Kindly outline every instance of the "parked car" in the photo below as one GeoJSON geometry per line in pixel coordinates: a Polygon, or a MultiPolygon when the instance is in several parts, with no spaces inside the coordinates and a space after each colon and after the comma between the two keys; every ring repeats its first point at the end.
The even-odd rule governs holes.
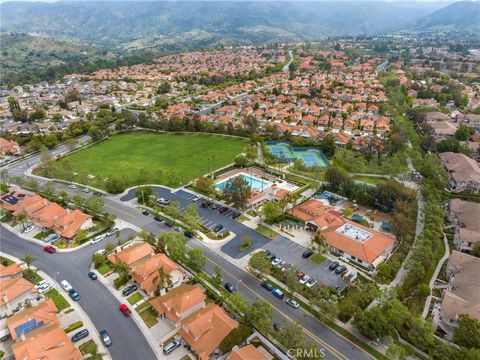
{"type": "Polygon", "coordinates": [[[138,288],[136,284],[133,284],[128,286],[123,289],[122,294],[125,296],[127,296],[136,291],[138,288]]]}
{"type": "Polygon", "coordinates": [[[192,200],[193,202],[197,202],[201,200],[202,198],[202,196],[198,195],[196,195],[192,200]]]}
{"type": "Polygon", "coordinates": [[[48,283],[44,284],[38,288],[37,287],[37,291],[41,294],[43,294],[47,292],[52,289],[52,288],[51,284],[47,282],[48,283]]]}
{"type": "Polygon", "coordinates": [[[60,283],[61,287],[67,292],[68,292],[73,288],[71,284],[66,280],[62,280],[60,283]]]}
{"type": "Polygon", "coordinates": [[[264,255],[267,259],[268,257],[271,253],[271,251],[269,250],[264,250],[264,255]]]}
{"type": "Polygon", "coordinates": [[[22,230],[22,233],[28,233],[35,229],[35,226],[33,225],[31,225],[22,230]]]}
{"type": "Polygon", "coordinates": [[[37,289],[47,284],[48,284],[50,283],[46,280],[42,280],[38,282],[34,287],[36,289],[37,289]]]}
{"type": "Polygon", "coordinates": [[[105,234],[102,234],[97,236],[91,240],[91,244],[93,245],[101,241],[105,238],[105,234]]]}
{"type": "Polygon", "coordinates": [[[317,284],[317,280],[313,278],[311,278],[306,284],[307,287],[310,288],[317,284]]]}
{"type": "Polygon", "coordinates": [[[220,224],[219,224],[217,225],[213,228],[213,231],[216,233],[218,233],[224,229],[224,226],[220,224]]]}
{"type": "Polygon", "coordinates": [[[296,309],[300,308],[299,307],[299,303],[296,301],[292,299],[287,299],[286,302],[287,304],[296,309]]]}
{"type": "Polygon", "coordinates": [[[72,300],[77,301],[80,299],[80,295],[76,290],[72,288],[68,293],[72,300]]]}
{"type": "Polygon", "coordinates": [[[112,344],[112,340],[107,331],[105,330],[101,330],[100,332],[100,336],[102,340],[102,341],[106,347],[110,347],[112,344]]]}
{"type": "Polygon", "coordinates": [[[159,222],[163,222],[163,218],[161,218],[161,217],[157,215],[158,216],[154,216],[154,220],[158,221],[159,222]]]}
{"type": "Polygon", "coordinates": [[[240,212],[236,211],[234,212],[233,212],[231,216],[233,219],[237,219],[241,214],[240,212]]]}
{"type": "Polygon", "coordinates": [[[158,198],[156,202],[157,202],[158,205],[165,206],[171,203],[170,202],[170,201],[162,197],[163,198],[158,198]]]}
{"type": "Polygon", "coordinates": [[[102,196],[103,194],[97,191],[95,191],[94,190],[93,195],[98,196],[102,196]]]}
{"type": "Polygon", "coordinates": [[[261,286],[269,291],[271,291],[273,288],[273,286],[269,283],[265,281],[264,280],[261,284],[261,286]]]}
{"type": "Polygon", "coordinates": [[[174,224],[168,221],[166,223],[165,221],[165,226],[170,227],[168,228],[172,228],[174,225],[174,224]]]}
{"type": "Polygon", "coordinates": [[[235,293],[237,290],[231,283],[227,282],[226,284],[225,282],[224,288],[231,293],[235,293]]]}
{"type": "Polygon", "coordinates": [[[56,252],[56,248],[54,246],[50,245],[47,245],[44,247],[44,251],[48,252],[48,253],[52,254],[56,252]]]}
{"type": "Polygon", "coordinates": [[[219,211],[220,214],[222,214],[228,211],[229,209],[228,207],[222,206],[224,207],[220,207],[218,211],[219,211]]]}
{"type": "Polygon", "coordinates": [[[300,279],[304,277],[305,275],[305,273],[301,271],[297,273],[297,278],[300,279]]]}
{"type": "Polygon", "coordinates": [[[274,288],[272,290],[272,294],[276,297],[280,299],[283,299],[284,298],[284,294],[281,290],[274,288]]]}
{"type": "Polygon", "coordinates": [[[91,271],[89,272],[88,273],[88,277],[89,275],[90,279],[95,280],[97,280],[97,274],[95,272],[91,271]]]}
{"type": "Polygon", "coordinates": [[[82,192],[87,193],[91,192],[90,191],[89,188],[84,188],[83,187],[82,192]]]}
{"type": "Polygon", "coordinates": [[[194,237],[194,233],[191,231],[186,230],[185,232],[184,230],[184,233],[185,237],[189,238],[193,238],[194,237]]]}
{"type": "Polygon", "coordinates": [[[71,339],[72,342],[76,342],[88,336],[89,335],[89,331],[87,329],[83,329],[79,331],[72,336],[71,339]]]}
{"type": "Polygon", "coordinates": [[[101,249],[97,251],[93,254],[99,255],[103,255],[107,252],[106,251],[105,249],[101,249]]]}
{"type": "Polygon", "coordinates": [[[221,207],[221,205],[217,203],[214,203],[212,204],[208,207],[212,210],[216,210],[221,207]]]}
{"type": "Polygon", "coordinates": [[[334,270],[340,265],[339,262],[332,262],[334,263],[330,264],[329,269],[329,270],[333,271],[331,270],[334,270]]]}
{"type": "Polygon", "coordinates": [[[282,268],[285,264],[285,261],[280,259],[280,261],[275,265],[274,266],[278,268],[282,268]]]}
{"type": "Polygon", "coordinates": [[[71,189],[77,189],[77,186],[74,184],[70,184],[68,187],[71,189]]]}
{"type": "Polygon", "coordinates": [[[111,235],[115,235],[115,234],[119,229],[115,227],[116,228],[113,228],[108,231],[107,231],[105,235],[108,237],[113,236],[111,235]]]}
{"type": "Polygon", "coordinates": [[[300,283],[302,284],[306,284],[310,279],[310,276],[309,275],[305,275],[300,279],[300,283]]]}
{"type": "Polygon", "coordinates": [[[200,206],[203,208],[207,208],[209,206],[209,202],[207,201],[203,201],[200,206]]]}
{"type": "Polygon", "coordinates": [[[308,258],[313,255],[313,251],[309,250],[306,251],[302,254],[303,258],[308,258]]]}
{"type": "Polygon", "coordinates": [[[273,266],[276,266],[281,263],[282,260],[281,259],[276,257],[276,258],[273,259],[271,263],[273,266]]]}
{"type": "Polygon", "coordinates": [[[267,257],[268,260],[273,261],[275,258],[276,260],[276,255],[274,253],[270,253],[267,257]]]}
{"type": "Polygon", "coordinates": [[[143,215],[148,216],[149,215],[149,211],[147,210],[143,210],[142,213],[143,215]]]}
{"type": "Polygon", "coordinates": [[[174,339],[164,346],[163,351],[164,354],[167,355],[174,351],[176,348],[180,347],[181,343],[179,340],[175,339],[174,339]]]}
{"type": "Polygon", "coordinates": [[[335,273],[337,274],[341,274],[347,270],[347,267],[344,265],[342,265],[340,266],[335,269],[335,273]]]}
{"type": "Polygon", "coordinates": [[[129,317],[132,315],[132,311],[130,310],[126,304],[121,304],[119,308],[119,309],[123,314],[124,316],[129,317]]]}

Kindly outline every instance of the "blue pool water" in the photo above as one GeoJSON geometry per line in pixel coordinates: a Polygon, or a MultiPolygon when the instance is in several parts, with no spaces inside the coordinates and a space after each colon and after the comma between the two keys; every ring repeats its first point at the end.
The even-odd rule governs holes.
{"type": "MultiPolygon", "coordinates": [[[[247,181],[251,188],[258,189],[256,190],[261,190],[265,188],[267,184],[268,183],[256,177],[252,177],[244,175],[237,175],[240,176],[247,181]]],[[[229,179],[222,182],[216,184],[216,186],[215,186],[217,190],[222,190],[225,188],[226,184],[230,179],[229,179]]]]}

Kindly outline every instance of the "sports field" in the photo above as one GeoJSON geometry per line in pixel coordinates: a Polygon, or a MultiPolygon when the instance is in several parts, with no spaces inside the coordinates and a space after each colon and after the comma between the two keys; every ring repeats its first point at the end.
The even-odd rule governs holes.
{"type": "Polygon", "coordinates": [[[122,177],[126,183],[126,187],[150,183],[167,185],[173,187],[181,185],[210,171],[215,167],[216,169],[233,162],[236,155],[240,153],[247,144],[247,140],[222,136],[200,134],[148,133],[128,133],[130,134],[115,135],[104,141],[59,160],[55,167],[64,171],[65,167],[70,172],[77,173],[71,180],[101,188],[105,188],[105,179],[112,177],[122,177]]]}

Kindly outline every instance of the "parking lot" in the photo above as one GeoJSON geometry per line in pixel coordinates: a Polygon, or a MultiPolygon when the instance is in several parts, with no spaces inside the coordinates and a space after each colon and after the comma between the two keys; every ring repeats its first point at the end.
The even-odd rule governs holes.
{"type": "Polygon", "coordinates": [[[320,265],[315,264],[309,260],[302,257],[302,254],[308,249],[284,237],[280,236],[275,239],[263,247],[265,250],[269,250],[278,257],[288,263],[298,266],[299,270],[312,277],[317,279],[318,283],[338,290],[339,292],[346,288],[348,284],[342,277],[329,270],[328,268],[332,261],[328,260],[320,265]]]}

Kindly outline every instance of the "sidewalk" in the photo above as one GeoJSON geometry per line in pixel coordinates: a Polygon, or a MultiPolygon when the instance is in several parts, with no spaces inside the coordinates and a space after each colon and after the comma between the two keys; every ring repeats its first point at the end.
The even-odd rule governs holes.
{"type": "MultiPolygon", "coordinates": [[[[107,349],[104,345],[99,336],[98,330],[95,327],[88,316],[77,302],[73,301],[69,296],[63,296],[66,294],[62,293],[61,294],[69,304],[70,307],[73,308],[76,313],[80,318],[83,323],[85,328],[89,329],[89,336],[91,336],[97,345],[99,353],[106,358],[111,360],[112,359],[107,349]]],[[[37,273],[43,278],[52,284],[58,292],[59,287],[57,282],[52,278],[48,275],[42,271],[37,269],[37,273]]],[[[17,263],[20,264],[23,262],[19,259],[10,255],[0,252],[1,256],[8,258],[17,263]]],[[[62,316],[66,315],[59,313],[59,321],[62,316]]],[[[70,337],[74,332],[71,333],[66,335],[70,337]]],[[[32,265],[31,268],[36,269],[32,265]]]]}

